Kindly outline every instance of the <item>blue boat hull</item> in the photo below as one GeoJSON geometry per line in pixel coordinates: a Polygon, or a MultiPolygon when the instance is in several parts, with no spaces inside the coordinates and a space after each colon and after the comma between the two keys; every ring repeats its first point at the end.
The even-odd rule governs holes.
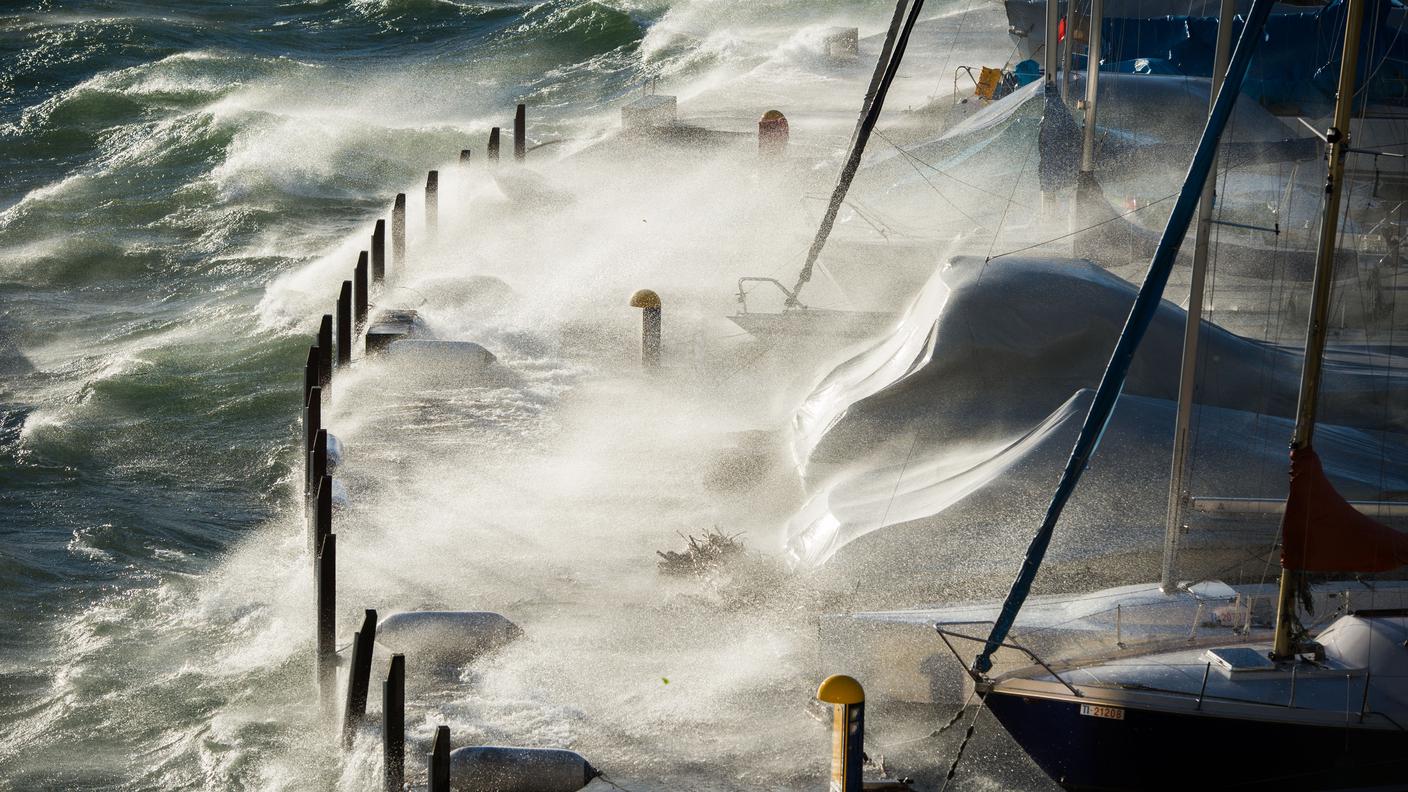
{"type": "Polygon", "coordinates": [[[1123,708],[1123,719],[1082,715],[1080,702],[993,692],[986,695],[986,705],[1038,766],[1065,789],[1089,791],[1178,789],[1204,790],[1225,788],[1295,790],[1408,789],[1408,732],[1300,725],[1123,708]]]}

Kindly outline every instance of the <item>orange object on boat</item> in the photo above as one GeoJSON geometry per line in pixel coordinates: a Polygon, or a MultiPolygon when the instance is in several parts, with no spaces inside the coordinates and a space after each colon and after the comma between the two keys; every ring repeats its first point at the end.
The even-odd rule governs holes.
{"type": "Polygon", "coordinates": [[[1290,492],[1282,522],[1282,567],[1289,570],[1324,572],[1383,572],[1408,564],[1408,535],[1382,524],[1359,512],[1338,493],[1326,476],[1319,458],[1313,449],[1308,446],[1292,450],[1290,492]]]}

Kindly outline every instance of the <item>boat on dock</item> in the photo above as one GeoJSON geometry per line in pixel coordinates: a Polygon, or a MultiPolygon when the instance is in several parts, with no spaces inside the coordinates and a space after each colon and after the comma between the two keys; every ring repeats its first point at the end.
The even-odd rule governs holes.
{"type": "MultiPolygon", "coordinates": [[[[1408,609],[1346,606],[1328,626],[1317,631],[1301,617],[1312,575],[1383,575],[1408,565],[1408,537],[1361,512],[1390,512],[1391,506],[1350,504],[1335,490],[1313,445],[1320,397],[1345,154],[1350,142],[1350,110],[1364,1],[1349,0],[1336,113],[1327,137],[1327,191],[1319,229],[1319,246],[1291,444],[1291,483],[1281,519],[1280,579],[1273,632],[1191,645],[1186,640],[1158,642],[1132,653],[1107,652],[1066,662],[1049,662],[1010,640],[1061,514],[1109,423],[1110,414],[1164,285],[1172,258],[1167,244],[1160,245],[1042,524],[987,637],[975,637],[937,624],[939,635],[960,658],[955,642],[974,640],[982,646],[968,670],[983,704],[1051,778],[1069,790],[1230,787],[1265,789],[1394,788],[1408,776],[1408,609]],[[1002,650],[1027,653],[1033,664],[994,675],[994,655],[1002,650]]],[[[1202,189],[1209,154],[1224,123],[1228,92],[1235,95],[1270,10],[1270,0],[1258,0],[1253,6],[1182,193],[1188,199],[1202,189]]],[[[1174,591],[1179,532],[1170,530],[1162,591],[1174,591]]],[[[1177,240],[1191,217],[1192,200],[1180,200],[1163,240],[1177,240]]],[[[1176,455],[1170,497],[1173,523],[1181,497],[1182,459],[1176,455]]]]}

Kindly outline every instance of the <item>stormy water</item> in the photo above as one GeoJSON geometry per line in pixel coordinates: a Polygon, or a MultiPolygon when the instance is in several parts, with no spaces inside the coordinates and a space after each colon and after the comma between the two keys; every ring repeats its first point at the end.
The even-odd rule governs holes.
{"type": "MultiPolygon", "coordinates": [[[[827,25],[850,24],[872,38],[887,22],[891,4],[654,0],[251,0],[241,3],[11,0],[0,13],[0,690],[0,788],[18,790],[368,789],[379,783],[381,751],[370,724],[349,753],[338,749],[313,688],[311,584],[303,532],[297,424],[301,367],[313,329],[392,194],[413,189],[464,147],[480,159],[489,126],[508,127],[515,102],[530,106],[533,144],[588,139],[617,124],[618,108],[652,81],[744,133],[769,105],[797,106],[848,131],[866,75],[863,65],[838,76],[806,53],[827,25]]],[[[450,724],[457,741],[575,748],[626,789],[820,788],[825,782],[828,725],[806,706],[820,677],[811,615],[826,604],[808,596],[742,595],[657,580],[655,549],[682,548],[680,535],[785,523],[786,509],[748,516],[733,496],[699,490],[712,465],[700,426],[724,432],[786,418],[787,396],[825,369],[750,374],[748,409],[732,412],[696,381],[652,391],[635,376],[629,291],[644,284],[699,295],[697,311],[676,312],[682,330],[666,348],[717,383],[737,373],[722,317],[732,306],[732,283],[756,258],[794,266],[822,204],[800,200],[777,225],[737,222],[734,181],[754,177],[721,169],[707,180],[601,194],[589,172],[567,187],[578,207],[548,228],[514,224],[518,212],[474,190],[448,191],[449,243],[422,250],[426,270],[485,288],[412,288],[383,298],[387,306],[419,307],[444,335],[485,343],[512,375],[468,390],[455,376],[423,383],[366,363],[337,382],[328,423],[347,445],[350,508],[340,513],[339,644],[345,644],[363,609],[498,609],[521,623],[529,639],[484,665],[440,676],[410,665],[407,751],[411,788],[424,783],[423,754],[435,724],[450,724]]],[[[981,742],[953,788],[1044,787],[1007,745],[981,742]]],[[[923,740],[937,722],[927,717],[886,737],[914,767],[945,768],[955,745],[923,740]]],[[[930,4],[950,47],[967,43],[968,4],[930,4]]],[[[897,88],[921,99],[949,90],[953,59],[897,88]]],[[[1002,21],[989,10],[970,52],[1005,59],[1002,21]]],[[[745,540],[765,557],[779,542],[760,528],[745,540]]],[[[845,132],[816,143],[835,153],[845,132]]]]}

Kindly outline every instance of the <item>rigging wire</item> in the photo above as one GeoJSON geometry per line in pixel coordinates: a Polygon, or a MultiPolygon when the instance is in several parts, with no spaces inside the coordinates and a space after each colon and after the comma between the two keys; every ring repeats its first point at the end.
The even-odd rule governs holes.
{"type": "MultiPolygon", "coordinates": [[[[963,186],[996,198],[1007,200],[1009,197],[964,180],[920,157],[912,152],[901,147],[887,136],[877,130],[874,134],[896,149],[897,152],[909,159],[963,186]]],[[[1022,208],[1031,209],[1023,204],[1019,204],[1022,208]]]]}
{"type": "Polygon", "coordinates": [[[1107,219],[1073,231],[1020,248],[993,255],[989,254],[985,262],[1022,252],[1071,237],[1137,213],[1156,205],[1177,197],[1177,193],[1173,193],[1134,209],[1107,219]]]}

